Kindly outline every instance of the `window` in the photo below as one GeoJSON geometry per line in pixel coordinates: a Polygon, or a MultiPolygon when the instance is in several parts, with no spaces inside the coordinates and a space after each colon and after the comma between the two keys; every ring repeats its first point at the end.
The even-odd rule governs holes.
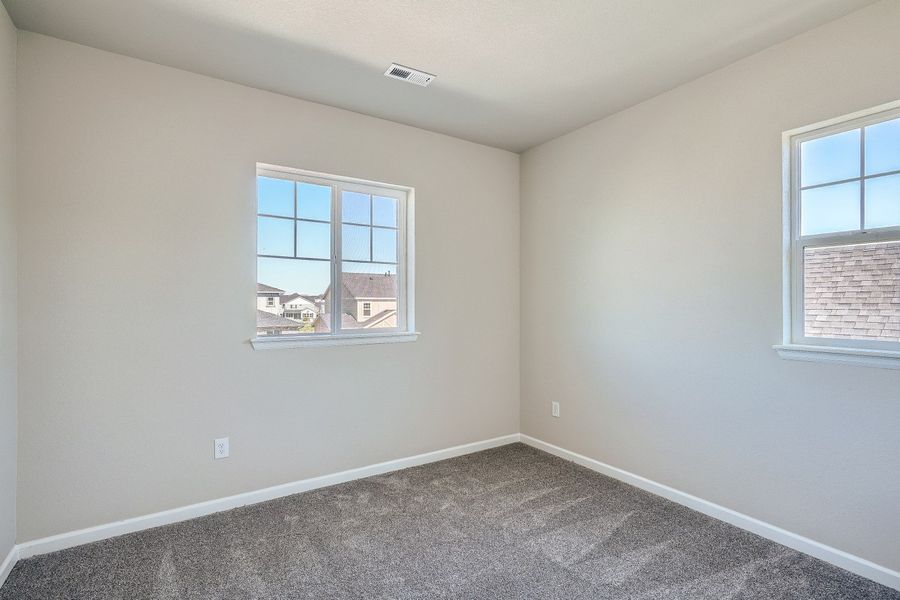
{"type": "Polygon", "coordinates": [[[900,108],[894,105],[784,134],[787,161],[785,227],[785,313],[784,344],[777,347],[783,357],[810,360],[824,360],[900,368],[900,108]]]}
{"type": "Polygon", "coordinates": [[[272,307],[274,307],[275,306],[275,302],[274,298],[270,297],[268,297],[267,300],[267,306],[272,307]]]}
{"type": "Polygon", "coordinates": [[[413,325],[413,271],[412,267],[413,193],[411,188],[314,173],[267,165],[257,165],[257,294],[272,294],[292,300],[291,309],[279,314],[258,310],[256,337],[252,340],[255,348],[413,341],[416,336],[413,325]],[[372,317],[373,304],[378,306],[378,314],[372,317]]]}

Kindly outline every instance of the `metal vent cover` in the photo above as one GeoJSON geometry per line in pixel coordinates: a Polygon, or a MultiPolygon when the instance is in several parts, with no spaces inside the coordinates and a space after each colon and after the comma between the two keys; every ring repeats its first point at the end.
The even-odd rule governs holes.
{"type": "Polygon", "coordinates": [[[397,79],[418,85],[424,87],[428,85],[436,76],[432,74],[394,63],[392,63],[385,72],[384,75],[391,78],[397,79]]]}

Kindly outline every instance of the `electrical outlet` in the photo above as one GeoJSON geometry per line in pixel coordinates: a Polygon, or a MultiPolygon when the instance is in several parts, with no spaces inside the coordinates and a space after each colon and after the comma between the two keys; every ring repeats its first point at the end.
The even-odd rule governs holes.
{"type": "Polygon", "coordinates": [[[214,459],[223,459],[228,457],[230,452],[229,447],[229,437],[223,438],[218,438],[214,440],[214,459]]]}
{"type": "Polygon", "coordinates": [[[552,402],[551,413],[553,417],[560,417],[560,403],[556,401],[552,402]]]}

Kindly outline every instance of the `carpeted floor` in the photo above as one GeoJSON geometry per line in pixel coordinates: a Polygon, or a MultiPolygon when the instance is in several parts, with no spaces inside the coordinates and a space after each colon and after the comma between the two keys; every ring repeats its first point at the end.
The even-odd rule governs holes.
{"type": "Polygon", "coordinates": [[[673,503],[518,443],[505,447],[344,484],[25,560],[18,563],[0,592],[0,600],[175,599],[425,599],[741,599],[885,599],[900,600],[899,593],[673,503]]]}

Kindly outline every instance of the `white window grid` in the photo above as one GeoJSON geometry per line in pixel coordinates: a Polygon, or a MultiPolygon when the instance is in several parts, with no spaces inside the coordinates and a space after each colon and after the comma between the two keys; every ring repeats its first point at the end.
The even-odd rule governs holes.
{"type": "Polygon", "coordinates": [[[900,174],[900,169],[869,175],[865,174],[865,127],[900,118],[900,102],[787,132],[783,136],[785,168],[784,237],[785,288],[784,307],[784,343],[808,346],[839,347],[892,351],[900,351],[900,343],[891,341],[806,336],[804,313],[804,255],[807,248],[815,248],[900,241],[900,226],[865,228],[865,181],[900,174]],[[800,147],[801,143],[860,128],[859,176],[800,187],[801,159],[800,147]],[[802,235],[801,230],[801,191],[843,184],[859,181],[859,228],[847,231],[802,235]]]}
{"type": "Polygon", "coordinates": [[[413,290],[414,264],[412,260],[413,244],[412,188],[403,186],[332,175],[260,163],[257,167],[257,176],[294,181],[294,200],[293,217],[259,212],[257,202],[257,217],[275,218],[294,221],[294,245],[293,256],[262,254],[256,253],[258,258],[331,262],[330,331],[297,334],[303,338],[339,336],[343,334],[373,334],[414,332],[414,297],[413,290]],[[360,328],[342,329],[343,298],[341,280],[344,262],[355,264],[369,264],[395,267],[397,280],[397,325],[391,328],[364,329],[360,328]],[[344,225],[366,226],[372,229],[393,229],[397,231],[396,262],[375,261],[372,251],[373,235],[370,235],[370,245],[369,260],[344,260],[342,256],[342,229],[344,225]],[[370,224],[343,223],[341,212],[341,196],[344,191],[394,198],[398,201],[397,218],[397,227],[374,225],[370,216],[370,224]],[[297,223],[303,221],[329,224],[331,231],[331,258],[297,256],[297,223]],[[324,221],[299,217],[297,191],[299,182],[331,187],[331,221],[324,221]]]}

